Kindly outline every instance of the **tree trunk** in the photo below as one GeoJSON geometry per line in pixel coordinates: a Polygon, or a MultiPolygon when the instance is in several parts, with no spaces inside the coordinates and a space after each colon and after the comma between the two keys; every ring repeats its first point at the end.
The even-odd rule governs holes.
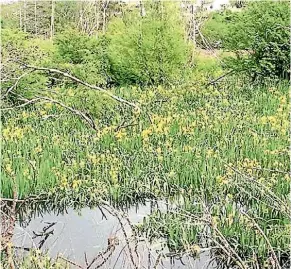
{"type": "Polygon", "coordinates": [[[23,29],[25,33],[26,31],[26,18],[27,20],[26,15],[26,11],[27,5],[26,4],[26,0],[24,0],[23,3],[23,29]]]}
{"type": "Polygon", "coordinates": [[[51,0],[51,17],[50,32],[50,38],[52,41],[54,34],[54,21],[55,17],[54,19],[55,13],[54,15],[55,11],[55,0],[51,0]]]}
{"type": "Polygon", "coordinates": [[[191,5],[192,21],[192,38],[194,46],[196,46],[196,26],[195,17],[194,8],[194,4],[191,5]]]}
{"type": "Polygon", "coordinates": [[[37,0],[35,0],[34,5],[34,27],[35,29],[34,30],[36,36],[37,34],[37,0]]]}
{"type": "Polygon", "coordinates": [[[143,17],[147,14],[146,13],[142,0],[139,1],[140,9],[140,13],[141,17],[143,17]]]}
{"type": "Polygon", "coordinates": [[[99,0],[96,0],[95,3],[95,16],[96,32],[96,38],[98,38],[99,22],[100,24],[99,19],[99,15],[100,11],[99,4],[99,0]]]}
{"type": "Polygon", "coordinates": [[[104,0],[103,5],[103,21],[102,30],[103,34],[105,34],[106,28],[106,10],[109,3],[109,0],[104,0]]]}
{"type": "Polygon", "coordinates": [[[22,7],[20,4],[19,15],[19,27],[22,32],[23,23],[22,20],[22,7]]]}
{"type": "Polygon", "coordinates": [[[83,33],[84,16],[84,2],[82,2],[84,1],[80,2],[79,17],[78,26],[79,30],[83,33]]]}

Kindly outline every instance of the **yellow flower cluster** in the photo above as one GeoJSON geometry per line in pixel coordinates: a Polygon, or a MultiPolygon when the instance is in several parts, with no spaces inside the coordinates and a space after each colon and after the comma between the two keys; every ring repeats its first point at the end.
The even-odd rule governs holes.
{"type": "Polygon", "coordinates": [[[275,150],[264,150],[264,153],[267,154],[274,155],[289,154],[289,151],[291,150],[287,149],[277,149],[275,150]]]}
{"type": "Polygon", "coordinates": [[[226,175],[222,176],[218,176],[217,175],[216,180],[219,185],[225,185],[229,183],[229,180],[228,180],[226,175]]]}
{"type": "Polygon", "coordinates": [[[122,130],[118,131],[115,135],[115,136],[118,140],[119,141],[120,141],[126,137],[127,135],[126,131],[125,130],[122,130]]]}
{"type": "Polygon", "coordinates": [[[68,179],[64,176],[61,178],[61,184],[60,185],[62,189],[65,189],[69,187],[68,179]]]}
{"type": "Polygon", "coordinates": [[[72,187],[73,189],[77,189],[79,187],[82,182],[81,180],[73,180],[72,183],[72,187]]]}
{"type": "Polygon", "coordinates": [[[285,134],[286,134],[289,128],[289,124],[288,109],[287,100],[285,96],[281,96],[279,99],[280,103],[279,102],[279,106],[277,109],[276,114],[269,116],[265,116],[261,117],[260,122],[265,125],[269,124],[271,126],[271,130],[279,132],[284,135],[285,134]]]}
{"type": "Polygon", "coordinates": [[[111,182],[114,184],[117,184],[118,182],[118,173],[119,171],[117,167],[111,167],[110,171],[109,169],[109,174],[111,178],[111,182]]]}
{"type": "Polygon", "coordinates": [[[14,175],[14,172],[12,168],[12,163],[7,163],[5,167],[6,172],[10,175],[12,175],[10,176],[14,175]]]}
{"type": "Polygon", "coordinates": [[[5,140],[18,140],[23,138],[26,130],[26,128],[14,127],[9,127],[9,126],[2,130],[2,135],[5,140]]]}
{"type": "Polygon", "coordinates": [[[103,137],[108,134],[112,133],[116,127],[117,126],[112,126],[114,125],[105,127],[97,132],[96,133],[93,138],[94,141],[97,142],[103,137]]]}
{"type": "Polygon", "coordinates": [[[96,164],[100,163],[101,158],[96,155],[97,154],[92,153],[90,154],[88,154],[87,157],[90,162],[91,163],[95,165],[98,165],[96,164]]]}

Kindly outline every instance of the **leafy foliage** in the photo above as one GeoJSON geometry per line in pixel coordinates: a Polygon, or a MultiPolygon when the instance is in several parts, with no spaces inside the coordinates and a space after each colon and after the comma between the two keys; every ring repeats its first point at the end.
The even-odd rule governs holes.
{"type": "MultiPolygon", "coordinates": [[[[228,42],[227,44],[227,40],[229,36],[229,31],[231,26],[234,22],[237,15],[238,14],[230,11],[230,10],[226,10],[222,12],[216,12],[212,13],[208,19],[203,25],[201,31],[203,35],[207,40],[211,46],[211,47],[216,48],[227,48],[228,42]]],[[[203,47],[203,42],[202,45],[203,47]]]]}
{"type": "Polygon", "coordinates": [[[55,59],[59,64],[63,64],[70,65],[70,70],[78,77],[91,83],[99,85],[105,85],[109,82],[108,71],[108,61],[105,50],[106,48],[107,42],[105,38],[101,37],[97,39],[94,37],[90,37],[72,29],[70,29],[62,33],[57,36],[55,41],[57,49],[57,53],[55,55],[55,59]]]}
{"type": "Polygon", "coordinates": [[[123,19],[117,19],[109,24],[108,35],[110,41],[108,49],[108,53],[110,61],[113,80],[119,84],[151,84],[170,83],[180,78],[182,74],[182,70],[186,67],[189,53],[189,47],[184,38],[183,27],[180,23],[181,19],[178,14],[177,6],[173,3],[147,3],[146,8],[146,14],[143,18],[136,14],[129,14],[123,19]]]}
{"type": "Polygon", "coordinates": [[[290,3],[285,1],[280,2],[268,1],[259,1],[254,3],[249,3],[245,10],[241,12],[230,29],[228,40],[228,47],[236,52],[236,57],[230,58],[227,62],[227,66],[236,70],[247,74],[254,79],[268,77],[276,78],[281,77],[288,78],[290,73],[289,68],[290,63],[289,59],[290,51],[290,15],[289,11],[290,7],[290,3]]]}
{"type": "MultiPolygon", "coordinates": [[[[16,78],[23,74],[23,70],[19,68],[19,62],[34,65],[43,65],[48,62],[51,62],[54,49],[52,42],[49,40],[34,38],[29,34],[23,32],[16,29],[3,29],[2,32],[2,63],[1,69],[3,81],[1,85],[3,89],[7,89],[15,83],[16,78]]],[[[16,89],[14,89],[14,92],[22,95],[22,96],[27,98],[34,97],[36,91],[45,89],[48,85],[48,78],[43,74],[40,73],[36,74],[29,74],[22,79],[17,85],[16,89]]],[[[9,95],[8,99],[14,103],[15,95],[9,95]]]]}

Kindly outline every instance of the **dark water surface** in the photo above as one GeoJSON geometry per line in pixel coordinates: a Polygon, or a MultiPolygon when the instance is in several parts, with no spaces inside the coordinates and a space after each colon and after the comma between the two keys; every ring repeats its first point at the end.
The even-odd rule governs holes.
{"type": "MultiPolygon", "coordinates": [[[[216,267],[208,262],[211,260],[210,254],[206,252],[200,254],[200,257],[196,259],[185,256],[181,260],[174,258],[164,257],[157,267],[156,262],[160,252],[165,253],[169,253],[162,240],[150,244],[145,238],[140,238],[138,243],[130,238],[131,230],[127,220],[123,218],[119,220],[118,218],[99,208],[84,208],[78,212],[69,208],[65,214],[47,213],[34,217],[27,224],[18,222],[15,228],[14,233],[13,242],[15,246],[27,248],[40,248],[42,251],[47,252],[50,257],[55,258],[59,255],[85,268],[87,268],[95,257],[99,256],[90,268],[108,268],[112,269],[135,268],[131,258],[131,253],[137,268],[171,268],[175,269],[182,268],[184,269],[189,268],[200,269],[207,268],[211,269],[216,267]],[[108,247],[109,241],[114,243],[114,248],[108,247]],[[124,227],[124,231],[120,227],[124,227]]],[[[128,209],[127,214],[131,224],[136,224],[142,222],[144,217],[151,213],[151,207],[150,203],[136,207],[132,207],[128,209]]],[[[160,210],[166,210],[165,206],[161,205],[160,210]]],[[[72,264],[71,268],[79,268],[72,264]]]]}

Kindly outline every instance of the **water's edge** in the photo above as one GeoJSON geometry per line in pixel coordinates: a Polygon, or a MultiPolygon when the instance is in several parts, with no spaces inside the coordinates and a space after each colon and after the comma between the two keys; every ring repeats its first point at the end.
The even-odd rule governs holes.
{"type": "MultiPolygon", "coordinates": [[[[13,245],[19,247],[19,255],[24,255],[25,249],[38,248],[54,259],[60,256],[64,257],[85,268],[98,256],[92,267],[103,264],[100,268],[132,268],[133,263],[140,268],[191,268],[195,269],[202,268],[216,268],[208,263],[211,260],[210,253],[201,253],[197,259],[190,257],[185,257],[181,260],[165,257],[161,258],[159,253],[167,254],[167,248],[162,240],[153,244],[149,244],[145,238],[131,238],[131,228],[128,221],[132,224],[141,223],[144,218],[150,214],[153,209],[151,203],[147,202],[146,204],[128,208],[127,214],[128,218],[119,219],[115,216],[97,207],[93,209],[87,208],[83,208],[78,212],[70,208],[64,214],[60,214],[49,212],[35,216],[27,223],[18,221],[15,226],[13,238],[13,245]],[[157,259],[161,259],[159,266],[155,267],[157,259]]],[[[160,210],[166,210],[165,203],[158,206],[160,210]]],[[[72,265],[71,268],[78,268],[72,265]]]]}

